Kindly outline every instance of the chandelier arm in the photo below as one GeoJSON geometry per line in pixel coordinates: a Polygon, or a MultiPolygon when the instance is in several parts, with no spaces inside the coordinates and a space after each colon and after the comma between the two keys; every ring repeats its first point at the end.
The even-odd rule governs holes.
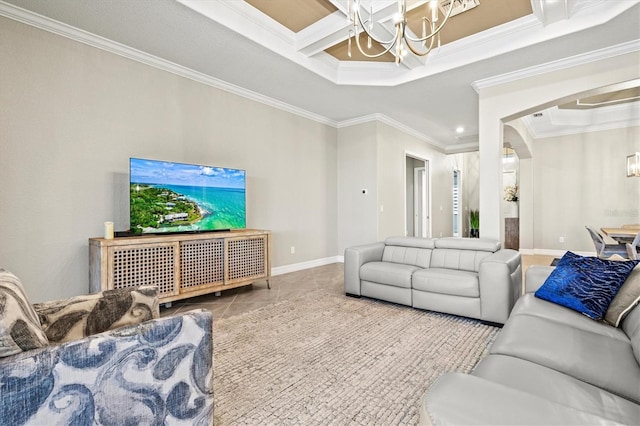
{"type": "Polygon", "coordinates": [[[432,39],[437,35],[439,34],[443,27],[446,22],[446,20],[444,20],[442,24],[439,27],[426,37],[416,38],[411,37],[410,35],[405,33],[405,39],[409,40],[413,42],[424,42],[430,39],[432,39]]]}
{"type": "MultiPolygon", "coordinates": [[[[355,3],[355,8],[354,12],[357,18],[357,20],[363,32],[367,34],[367,36],[378,43],[384,45],[396,42],[395,41],[395,37],[391,40],[386,41],[379,39],[369,32],[366,27],[365,23],[369,22],[367,21],[363,22],[362,17],[360,12],[361,8],[360,4],[361,0],[357,0],[355,3]]],[[[369,20],[373,20],[373,15],[369,16],[369,20]]]]}
{"type": "Polygon", "coordinates": [[[379,41],[372,37],[376,41],[384,47],[384,44],[389,44],[389,46],[383,51],[379,53],[375,54],[370,54],[365,51],[360,44],[359,36],[355,35],[356,44],[361,54],[368,58],[377,58],[382,56],[387,53],[393,48],[397,40],[397,36],[391,41],[384,43],[379,41]]]}
{"type": "MultiPolygon", "coordinates": [[[[434,44],[436,38],[445,25],[450,17],[456,0],[450,0],[449,6],[443,20],[440,25],[434,28],[433,24],[438,20],[438,6],[436,3],[432,8],[432,14],[433,22],[426,16],[423,17],[423,34],[427,21],[431,30],[430,34],[423,37],[415,38],[411,36],[412,32],[407,33],[406,28],[406,0],[398,0],[399,18],[394,18],[395,32],[394,38],[388,41],[380,40],[372,34],[373,26],[373,8],[370,12],[369,19],[363,22],[361,11],[361,0],[355,0],[353,13],[354,17],[353,21],[356,28],[355,34],[356,44],[358,49],[362,55],[368,58],[378,58],[390,51],[395,46],[397,46],[396,59],[397,64],[401,62],[402,50],[403,43],[414,55],[423,57],[433,50],[434,44]],[[383,47],[387,46],[384,51],[376,54],[371,54],[366,52],[361,45],[357,29],[358,23],[362,30],[369,38],[369,46],[371,38],[383,47]],[[426,44],[427,40],[430,40],[429,46],[426,51],[422,52],[413,46],[413,43],[417,43],[426,44]],[[368,30],[365,24],[370,25],[368,30]]],[[[467,1],[462,0],[463,4],[467,1]]],[[[438,40],[438,47],[440,43],[438,40]]]]}
{"type": "MultiPolygon", "coordinates": [[[[429,36],[418,38],[414,38],[407,34],[404,35],[405,39],[418,43],[419,42],[424,42],[435,37],[442,29],[450,17],[453,9],[454,1],[455,0],[451,0],[448,10],[441,24],[428,35],[429,36]]],[[[431,23],[429,19],[423,16],[423,19],[431,23]]]]}
{"type": "Polygon", "coordinates": [[[431,38],[429,47],[428,47],[426,51],[422,52],[416,50],[410,42],[405,43],[408,49],[415,55],[423,57],[430,53],[434,46],[435,38],[431,38]]]}

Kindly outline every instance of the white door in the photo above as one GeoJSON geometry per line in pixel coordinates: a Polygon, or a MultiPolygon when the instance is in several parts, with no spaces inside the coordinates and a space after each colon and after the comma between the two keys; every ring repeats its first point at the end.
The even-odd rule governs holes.
{"type": "Polygon", "coordinates": [[[427,197],[428,183],[427,162],[425,161],[425,167],[418,167],[414,169],[414,236],[427,238],[429,233],[428,196],[427,197]]]}

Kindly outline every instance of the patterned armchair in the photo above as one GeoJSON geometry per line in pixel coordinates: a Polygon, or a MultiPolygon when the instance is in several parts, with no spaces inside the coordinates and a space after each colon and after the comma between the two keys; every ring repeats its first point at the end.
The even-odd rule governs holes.
{"type": "Polygon", "coordinates": [[[144,425],[211,425],[213,420],[212,317],[209,311],[197,310],[170,317],[159,318],[157,288],[153,287],[108,291],[61,301],[30,305],[19,294],[23,290],[16,277],[0,268],[0,425],[125,425],[129,424],[144,425]]]}

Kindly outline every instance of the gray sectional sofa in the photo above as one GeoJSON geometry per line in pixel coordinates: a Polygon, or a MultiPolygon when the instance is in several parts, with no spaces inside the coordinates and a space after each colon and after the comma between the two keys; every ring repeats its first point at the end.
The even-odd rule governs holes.
{"type": "MultiPolygon", "coordinates": [[[[471,374],[447,373],[439,378],[426,394],[421,407],[421,424],[493,424],[532,424],[561,425],[613,424],[640,425],[640,307],[630,304],[630,311],[617,328],[594,320],[572,310],[537,298],[533,294],[543,283],[554,267],[532,266],[526,272],[526,293],[515,305],[509,319],[491,347],[488,355],[479,363],[471,374]]],[[[640,280],[640,266],[632,272],[640,280]]]]}
{"type": "Polygon", "coordinates": [[[382,242],[347,248],[345,252],[345,293],[354,296],[364,296],[419,308],[468,317],[494,323],[505,323],[515,302],[522,293],[522,278],[520,254],[515,250],[501,249],[500,242],[487,239],[461,238],[445,238],[431,239],[411,237],[391,237],[382,242]]]}

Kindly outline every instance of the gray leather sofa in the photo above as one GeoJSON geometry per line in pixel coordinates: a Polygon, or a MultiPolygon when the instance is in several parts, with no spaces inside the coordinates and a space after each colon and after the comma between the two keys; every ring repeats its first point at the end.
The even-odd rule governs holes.
{"type": "Polygon", "coordinates": [[[391,237],[382,242],[347,248],[345,252],[345,293],[354,296],[364,296],[419,308],[468,317],[501,324],[505,323],[515,302],[521,294],[522,278],[520,253],[513,250],[501,249],[500,242],[487,239],[461,238],[448,238],[430,239],[411,237],[391,237]]]}
{"type": "Polygon", "coordinates": [[[489,354],[477,365],[472,374],[448,373],[440,377],[427,393],[421,406],[421,424],[507,424],[511,425],[524,424],[566,425],[609,424],[640,425],[640,307],[636,306],[624,319],[618,328],[588,318],[577,312],[537,298],[533,294],[551,272],[554,267],[532,266],[526,272],[526,294],[516,303],[510,317],[490,349],[489,354]]]}

